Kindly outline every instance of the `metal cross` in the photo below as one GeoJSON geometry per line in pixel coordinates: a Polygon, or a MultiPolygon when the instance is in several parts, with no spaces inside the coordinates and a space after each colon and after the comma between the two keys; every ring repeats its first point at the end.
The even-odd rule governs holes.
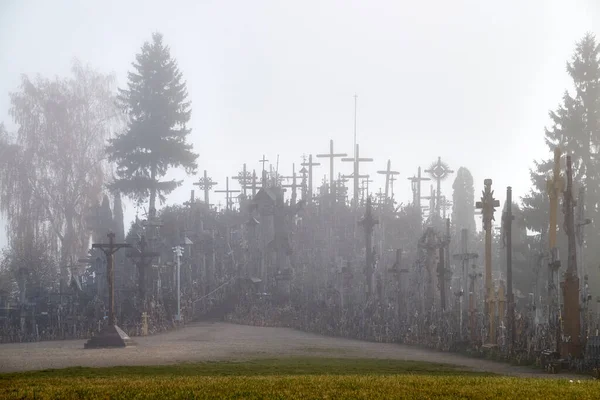
{"type": "Polygon", "coordinates": [[[205,169],[204,172],[202,179],[201,177],[198,182],[194,184],[204,191],[204,201],[208,206],[209,202],[209,193],[212,187],[217,185],[217,182],[213,182],[212,179],[207,176],[207,172],[205,169]]]}

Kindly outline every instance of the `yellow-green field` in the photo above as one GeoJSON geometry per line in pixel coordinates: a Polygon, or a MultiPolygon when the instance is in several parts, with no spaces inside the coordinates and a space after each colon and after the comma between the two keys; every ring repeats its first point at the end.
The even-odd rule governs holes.
{"type": "Polygon", "coordinates": [[[5,399],[205,399],[311,399],[318,398],[387,399],[392,398],[433,399],[465,399],[488,398],[515,399],[597,399],[600,395],[600,387],[597,381],[569,382],[567,378],[557,380],[510,378],[465,371],[453,366],[404,361],[307,358],[285,358],[287,359],[235,362],[218,362],[155,367],[121,367],[97,369],[87,368],[75,368],[0,375],[0,398],[5,399]]]}

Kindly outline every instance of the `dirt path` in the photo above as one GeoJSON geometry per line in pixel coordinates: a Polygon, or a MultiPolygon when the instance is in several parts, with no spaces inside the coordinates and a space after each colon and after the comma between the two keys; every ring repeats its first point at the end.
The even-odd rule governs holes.
{"type": "Polygon", "coordinates": [[[84,340],[10,344],[0,344],[0,372],[6,372],[61,368],[78,366],[89,367],[100,367],[130,365],[156,365],[198,361],[237,360],[292,355],[413,360],[460,365],[472,370],[527,377],[568,378],[565,374],[551,375],[523,367],[517,367],[495,362],[470,358],[455,354],[419,349],[413,347],[394,344],[364,342],[346,339],[326,337],[285,328],[254,327],[222,323],[211,323],[207,322],[192,325],[178,331],[147,337],[134,338],[138,346],[119,349],[84,350],[84,340]]]}

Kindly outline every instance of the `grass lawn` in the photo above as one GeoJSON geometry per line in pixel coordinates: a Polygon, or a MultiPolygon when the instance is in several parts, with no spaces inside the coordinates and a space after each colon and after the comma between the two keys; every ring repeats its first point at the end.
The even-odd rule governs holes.
{"type": "Polygon", "coordinates": [[[600,386],[595,380],[570,383],[568,379],[552,380],[510,378],[471,372],[449,365],[393,360],[317,358],[296,358],[291,358],[235,362],[217,362],[148,367],[78,368],[18,373],[0,374],[0,399],[189,399],[196,398],[279,399],[350,398],[354,399],[397,398],[473,399],[479,398],[526,399],[586,399],[599,398],[600,386]]]}

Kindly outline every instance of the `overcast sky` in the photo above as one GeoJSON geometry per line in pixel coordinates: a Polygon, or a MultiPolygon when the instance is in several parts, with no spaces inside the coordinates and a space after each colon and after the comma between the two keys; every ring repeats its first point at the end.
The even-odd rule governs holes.
{"type": "MultiPolygon", "coordinates": [[[[224,186],[225,177],[236,175],[244,162],[259,172],[262,154],[274,163],[279,155],[281,173],[290,175],[292,163],[300,164],[302,155],[327,152],[329,139],[334,139],[337,151],[352,154],[355,92],[358,96],[358,139],[362,156],[376,159],[361,170],[374,176],[391,158],[392,168],[402,173],[394,192],[404,204],[412,199],[408,178],[440,157],[456,170],[462,165],[472,170],[478,197],[485,178],[492,178],[497,197],[503,201],[507,185],[512,185],[516,198],[528,192],[531,161],[549,155],[543,140],[543,129],[548,123],[548,111],[556,107],[570,82],[565,67],[577,41],[589,30],[600,35],[600,8],[598,0],[543,0],[331,1],[132,1],[0,0],[0,118],[10,130],[16,128],[8,116],[9,92],[18,89],[20,74],[67,75],[74,57],[102,72],[116,74],[119,86],[123,86],[135,55],[154,30],[162,32],[187,81],[193,110],[191,139],[199,156],[199,171],[206,169],[211,177],[224,186]]],[[[182,187],[168,197],[168,204],[185,202],[196,178],[189,177],[182,187]]],[[[337,171],[350,174],[351,163],[337,163],[337,171]]],[[[324,164],[315,171],[319,182],[329,169],[324,164]]],[[[452,176],[442,189],[451,198],[452,176]]],[[[127,222],[135,216],[135,210],[130,204],[126,211],[127,222]]],[[[383,176],[377,176],[376,189],[383,185],[383,176]]],[[[225,198],[213,193],[215,203],[225,198]]]]}

